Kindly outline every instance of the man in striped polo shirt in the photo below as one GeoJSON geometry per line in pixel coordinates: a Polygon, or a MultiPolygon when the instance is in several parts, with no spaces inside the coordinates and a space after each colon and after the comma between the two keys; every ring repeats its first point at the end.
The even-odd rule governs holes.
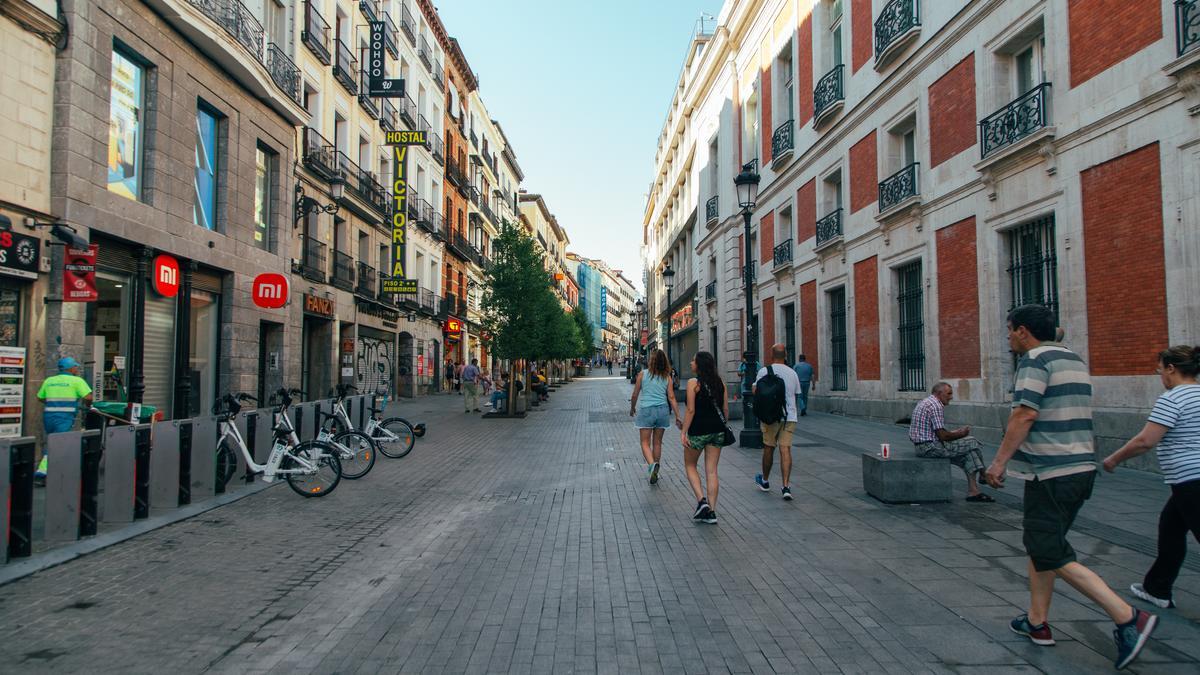
{"type": "Polygon", "coordinates": [[[1023,504],[1023,542],[1028,554],[1031,598],[1028,613],[1011,621],[1010,629],[1039,645],[1056,644],[1046,620],[1057,576],[1102,607],[1118,626],[1114,632],[1118,655],[1115,664],[1119,670],[1135,659],[1156,626],[1157,616],[1135,609],[1115,594],[1100,577],[1076,560],[1075,552],[1065,538],[1082,505],[1090,497],[1095,477],[1095,454],[1092,432],[1091,385],[1088,367],[1079,356],[1056,342],[1056,322],[1053,312],[1043,305],[1023,305],[1008,315],[1008,338],[1012,352],[1022,355],[1016,376],[1012,409],[1002,444],[985,476],[991,487],[1002,488],[1006,472],[1025,481],[1023,504]]]}

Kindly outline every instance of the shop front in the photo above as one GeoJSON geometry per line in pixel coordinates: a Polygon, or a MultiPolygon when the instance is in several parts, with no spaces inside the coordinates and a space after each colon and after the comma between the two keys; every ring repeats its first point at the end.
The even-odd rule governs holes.
{"type": "Polygon", "coordinates": [[[673,312],[670,319],[671,325],[671,336],[668,355],[671,362],[680,373],[680,382],[695,376],[690,367],[690,363],[695,354],[699,350],[698,331],[696,317],[696,302],[694,299],[673,312]]]}
{"type": "Polygon", "coordinates": [[[208,413],[217,398],[223,301],[222,292],[223,273],[164,253],[151,257],[151,250],[103,237],[97,243],[94,301],[86,302],[84,362],[101,366],[94,378],[100,385],[93,394],[97,401],[125,402],[141,380],[143,405],[152,407],[163,419],[190,417],[208,413]]]}
{"type": "MultiPolygon", "coordinates": [[[[322,398],[334,387],[334,377],[337,373],[334,361],[334,328],[336,313],[336,304],[333,298],[306,293],[302,295],[303,317],[301,331],[301,381],[300,388],[305,392],[307,401],[322,398]]],[[[284,386],[294,386],[289,382],[284,386]]]]}
{"type": "Polygon", "coordinates": [[[40,384],[30,366],[29,343],[34,314],[34,290],[39,274],[41,239],[10,231],[1,231],[0,236],[0,438],[19,437],[26,433],[36,433],[35,425],[28,423],[31,400],[40,384]]]}
{"type": "MultiPolygon", "coordinates": [[[[452,359],[457,367],[464,363],[464,356],[466,352],[465,337],[465,322],[460,319],[451,317],[445,320],[442,325],[443,337],[443,342],[445,350],[445,359],[452,359]]],[[[441,376],[446,376],[444,371],[441,376]]]]}

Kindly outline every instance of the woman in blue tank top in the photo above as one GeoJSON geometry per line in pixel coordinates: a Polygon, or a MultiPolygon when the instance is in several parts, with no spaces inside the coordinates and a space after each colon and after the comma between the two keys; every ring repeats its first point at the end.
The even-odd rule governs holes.
{"type": "Polygon", "coordinates": [[[657,483],[662,451],[662,438],[670,423],[669,415],[673,413],[676,425],[682,424],[675,399],[670,365],[663,350],[657,349],[650,356],[648,368],[638,374],[631,400],[630,416],[635,416],[635,426],[639,429],[641,448],[646,462],[650,485],[657,483]]]}

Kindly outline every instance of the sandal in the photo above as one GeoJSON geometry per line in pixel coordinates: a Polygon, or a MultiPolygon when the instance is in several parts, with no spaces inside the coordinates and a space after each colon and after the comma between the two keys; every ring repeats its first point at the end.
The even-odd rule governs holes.
{"type": "Polygon", "coordinates": [[[991,497],[984,493],[980,493],[972,496],[965,497],[965,501],[969,502],[984,503],[990,503],[996,501],[991,497]]]}

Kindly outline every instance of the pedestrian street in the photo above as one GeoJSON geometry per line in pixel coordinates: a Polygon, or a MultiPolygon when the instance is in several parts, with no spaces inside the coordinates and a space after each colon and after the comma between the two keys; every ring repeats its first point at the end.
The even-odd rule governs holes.
{"type": "MultiPolygon", "coordinates": [[[[1111,622],[1061,583],[1051,611],[1057,646],[1044,649],[1009,631],[1008,621],[1026,608],[1027,596],[1018,484],[997,493],[995,504],[966,504],[960,476],[952,504],[886,506],[863,493],[858,452],[886,440],[901,451],[904,429],[817,413],[802,418],[796,432],[791,503],[754,487],[760,452],[732,446],[722,451],[719,525],[695,524],[677,434],[667,433],[660,482],[650,487],[627,408],[631,386],[623,377],[597,374],[562,385],[523,419],[487,419],[462,412],[462,398],[449,393],[392,405],[389,411],[428,423],[429,432],[405,459],[380,459],[373,472],[322,499],[306,499],[278,486],[0,587],[0,671],[15,673],[379,673],[404,672],[920,673],[1108,673],[1112,666],[1111,622]]],[[[1152,562],[1155,518],[1166,493],[1158,476],[1128,471],[1101,477],[1070,538],[1082,559],[1123,595],[1152,562]]],[[[1195,673],[1200,671],[1200,563],[1193,550],[1176,587],[1177,610],[1163,610],[1155,637],[1128,673],[1195,673]]]]}

